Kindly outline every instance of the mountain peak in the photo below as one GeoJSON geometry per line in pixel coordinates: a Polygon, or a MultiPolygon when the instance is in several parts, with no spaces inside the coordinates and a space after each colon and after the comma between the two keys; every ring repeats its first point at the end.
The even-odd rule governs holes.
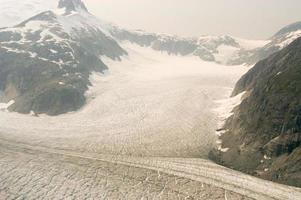
{"type": "Polygon", "coordinates": [[[66,12],[76,11],[81,10],[88,11],[85,5],[82,1],[83,0],[60,0],[59,3],[58,8],[65,8],[66,10],[66,12]]]}
{"type": "Polygon", "coordinates": [[[294,32],[300,30],[301,30],[301,21],[297,22],[296,22],[285,27],[278,31],[275,35],[275,36],[279,36],[290,32],[294,32]]]}

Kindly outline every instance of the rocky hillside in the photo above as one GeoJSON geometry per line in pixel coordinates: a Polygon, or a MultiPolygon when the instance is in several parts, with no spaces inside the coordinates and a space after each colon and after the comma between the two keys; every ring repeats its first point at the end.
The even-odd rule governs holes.
{"type": "Polygon", "coordinates": [[[58,10],[43,12],[29,19],[14,27],[0,29],[0,88],[2,101],[7,102],[11,100],[16,102],[8,108],[9,110],[24,113],[28,113],[32,111],[36,113],[45,113],[51,115],[56,115],[79,109],[85,102],[85,98],[84,94],[90,84],[89,80],[89,76],[92,71],[101,72],[108,68],[101,60],[101,56],[106,56],[114,59],[118,59],[126,53],[111,36],[105,29],[102,23],[89,13],[87,9],[80,0],[60,0],[58,10]]]}
{"type": "Polygon", "coordinates": [[[224,133],[221,137],[223,149],[228,150],[223,152],[219,151],[212,152],[211,157],[215,160],[224,165],[264,178],[282,183],[301,187],[301,37],[287,47],[277,53],[258,63],[245,75],[239,80],[233,93],[233,96],[245,91],[244,99],[238,107],[234,109],[234,115],[229,118],[226,123],[224,133]]]}

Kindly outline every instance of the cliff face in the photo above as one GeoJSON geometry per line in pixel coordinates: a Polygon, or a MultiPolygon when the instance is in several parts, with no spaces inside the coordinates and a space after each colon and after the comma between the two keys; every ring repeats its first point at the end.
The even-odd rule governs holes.
{"type": "Polygon", "coordinates": [[[230,148],[227,152],[212,151],[211,157],[218,162],[227,166],[264,178],[282,183],[301,187],[301,87],[301,37],[281,51],[258,63],[246,74],[239,80],[233,93],[234,96],[241,92],[246,91],[244,99],[240,105],[234,109],[234,115],[229,118],[225,125],[226,133],[221,136],[222,143],[223,148],[230,148]]]}

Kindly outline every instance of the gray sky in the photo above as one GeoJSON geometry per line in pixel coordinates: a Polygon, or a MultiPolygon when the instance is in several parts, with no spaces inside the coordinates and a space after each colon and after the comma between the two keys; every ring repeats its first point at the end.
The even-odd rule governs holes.
{"type": "Polygon", "coordinates": [[[126,28],[135,29],[142,29],[152,32],[160,32],[174,34],[184,36],[197,36],[207,34],[220,35],[227,34],[239,37],[251,39],[264,39],[269,37],[282,27],[296,21],[301,21],[301,0],[83,0],[91,12],[103,19],[109,21],[126,28]]]}

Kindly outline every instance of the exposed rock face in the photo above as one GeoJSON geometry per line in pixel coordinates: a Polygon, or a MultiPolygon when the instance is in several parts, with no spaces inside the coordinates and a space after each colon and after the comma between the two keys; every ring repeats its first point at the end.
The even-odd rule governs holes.
{"type": "Polygon", "coordinates": [[[84,4],[81,0],[60,0],[59,3],[58,8],[63,8],[67,9],[65,10],[69,12],[74,11],[76,11],[80,9],[85,10],[83,11],[88,11],[88,10],[84,4]]]}
{"type": "Polygon", "coordinates": [[[89,80],[89,76],[92,71],[101,72],[108,68],[101,60],[101,56],[106,56],[114,59],[118,59],[126,53],[110,35],[106,33],[100,23],[91,14],[87,12],[84,6],[80,0],[74,0],[70,1],[60,1],[60,6],[73,11],[72,14],[65,13],[61,15],[51,11],[47,11],[39,14],[29,19],[14,27],[0,29],[0,87],[2,101],[8,101],[14,99],[15,103],[8,110],[24,113],[28,113],[32,111],[36,113],[45,113],[51,115],[56,115],[76,110],[85,104],[85,92],[90,84],[89,80]],[[77,12],[78,8],[82,11],[77,12]]]}
{"type": "Polygon", "coordinates": [[[233,93],[233,96],[243,91],[247,91],[245,98],[240,105],[234,111],[234,115],[228,119],[225,127],[226,133],[221,136],[223,143],[223,148],[229,148],[228,152],[212,152],[212,158],[224,165],[274,181],[287,184],[301,187],[301,37],[279,52],[258,63],[245,75],[239,80],[233,93]]]}

